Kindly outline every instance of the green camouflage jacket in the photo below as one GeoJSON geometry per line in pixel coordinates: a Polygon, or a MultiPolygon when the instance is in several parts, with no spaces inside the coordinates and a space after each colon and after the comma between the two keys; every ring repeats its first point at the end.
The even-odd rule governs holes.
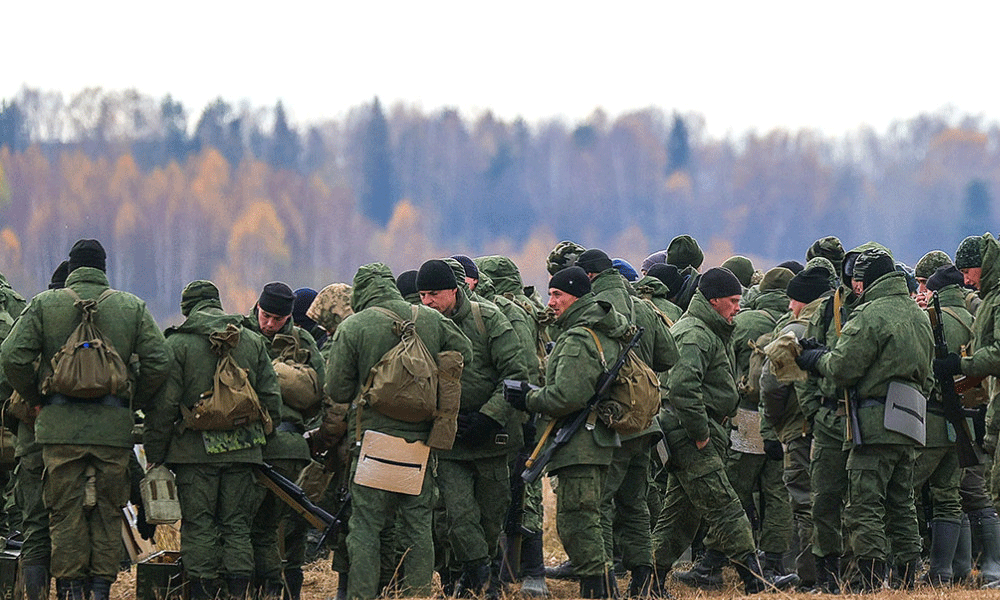
{"type": "Polygon", "coordinates": [[[1000,243],[988,233],[983,236],[982,265],[979,295],[983,301],[976,311],[974,343],[975,350],[971,356],[962,359],[962,372],[970,376],[979,377],[989,375],[1000,376],[1000,319],[998,315],[1000,304],[1000,243]]]}
{"type": "Polygon", "coordinates": [[[668,299],[670,292],[669,288],[658,278],[647,275],[638,281],[634,286],[639,296],[652,302],[657,309],[670,320],[671,324],[677,322],[683,313],[681,308],[668,299]]]}

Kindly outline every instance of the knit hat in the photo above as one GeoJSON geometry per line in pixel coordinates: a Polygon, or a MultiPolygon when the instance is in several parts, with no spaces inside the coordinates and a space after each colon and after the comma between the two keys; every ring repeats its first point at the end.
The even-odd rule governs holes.
{"type": "Polygon", "coordinates": [[[751,284],[751,279],[754,273],[754,268],[752,262],[746,257],[740,255],[736,255],[723,262],[721,266],[730,270],[737,278],[743,287],[749,287],[751,284]]]}
{"type": "Polygon", "coordinates": [[[783,267],[775,267],[766,272],[759,286],[761,292],[772,290],[785,290],[791,280],[795,275],[792,271],[783,267]]]}
{"type": "Polygon", "coordinates": [[[816,257],[823,257],[829,260],[834,266],[836,270],[835,274],[840,272],[845,254],[845,250],[840,240],[835,236],[827,236],[814,242],[807,251],[806,255],[807,261],[811,260],[816,257]]]}
{"type": "Polygon", "coordinates": [[[416,283],[418,291],[434,291],[452,289],[456,289],[458,286],[454,271],[444,260],[438,259],[432,259],[423,263],[418,272],[416,279],[416,283]]]}
{"type": "Polygon", "coordinates": [[[547,258],[546,264],[549,274],[553,275],[561,269],[575,265],[579,256],[587,249],[571,241],[560,241],[550,253],[547,258]]]}
{"type": "Polygon", "coordinates": [[[587,274],[580,266],[573,266],[561,270],[552,276],[549,282],[549,289],[555,288],[578,298],[583,296],[591,291],[591,283],[587,274]]]}
{"type": "Polygon", "coordinates": [[[955,261],[955,265],[957,269],[974,268],[978,268],[982,267],[982,240],[981,236],[969,236],[962,241],[956,250],[955,261]]]}
{"type": "Polygon", "coordinates": [[[206,280],[196,280],[191,282],[183,289],[181,297],[181,311],[183,316],[188,316],[197,305],[206,301],[211,303],[210,305],[216,308],[222,308],[219,291],[217,287],[213,282],[206,280]]]}
{"type": "Polygon", "coordinates": [[[933,250],[924,255],[916,264],[914,268],[914,276],[921,279],[926,279],[933,275],[938,268],[942,266],[952,264],[950,257],[944,252],[940,250],[933,250]]]}
{"type": "Polygon", "coordinates": [[[616,258],[612,260],[612,265],[627,281],[634,282],[639,279],[639,276],[632,265],[622,258],[616,258]]]}
{"type": "Polygon", "coordinates": [[[743,289],[739,281],[733,273],[726,268],[716,267],[708,270],[702,275],[697,289],[703,294],[706,299],[711,299],[742,295],[743,289]]]}
{"type": "Polygon", "coordinates": [[[804,269],[803,265],[797,261],[793,260],[789,260],[779,264],[778,267],[782,267],[787,269],[793,272],[794,275],[800,272],[804,269]]]}
{"type": "Polygon", "coordinates": [[[806,269],[795,275],[788,283],[786,292],[790,299],[807,304],[815,300],[833,288],[831,284],[831,275],[825,267],[814,266],[806,269]]]}
{"type": "Polygon", "coordinates": [[[74,244],[69,253],[68,268],[68,273],[72,273],[76,268],[83,267],[91,267],[106,271],[106,254],[105,250],[99,241],[94,239],[81,239],[74,244]]]}
{"type": "Polygon", "coordinates": [[[396,285],[403,297],[418,293],[417,284],[417,280],[418,270],[409,270],[400,274],[396,279],[396,285]]]}
{"type": "Polygon", "coordinates": [[[306,287],[294,290],[295,299],[292,314],[294,324],[309,330],[317,323],[311,318],[307,314],[308,309],[317,296],[317,291],[311,288],[306,287]]]}
{"type": "Polygon", "coordinates": [[[277,316],[284,316],[291,315],[295,300],[295,296],[289,286],[281,282],[274,282],[266,284],[257,302],[259,309],[277,316]]]}
{"type": "Polygon", "coordinates": [[[954,265],[950,264],[939,266],[932,275],[927,279],[926,286],[929,291],[938,291],[950,285],[963,285],[964,281],[964,276],[954,265]]]}
{"type": "Polygon", "coordinates": [[[582,268],[586,273],[600,273],[608,269],[613,268],[613,264],[610,258],[603,250],[597,249],[589,249],[582,253],[576,261],[576,265],[582,268]]]}
{"type": "Polygon", "coordinates": [[[471,258],[465,255],[458,254],[460,255],[453,255],[451,258],[459,262],[464,267],[465,277],[478,280],[480,278],[478,268],[471,258]]]}
{"type": "Polygon", "coordinates": [[[704,261],[704,255],[696,240],[692,237],[688,235],[681,235],[672,239],[668,246],[666,262],[674,265],[681,271],[690,266],[698,269],[704,261]]]}
{"type": "Polygon", "coordinates": [[[68,275],[68,261],[64,260],[60,264],[52,274],[48,289],[60,289],[65,287],[65,282],[68,275]]]}
{"type": "Polygon", "coordinates": [[[670,291],[670,296],[672,297],[677,295],[683,287],[685,278],[681,275],[676,266],[659,262],[658,264],[653,264],[647,272],[647,276],[655,277],[661,281],[670,291]]]}
{"type": "Polygon", "coordinates": [[[639,270],[646,272],[647,275],[651,267],[656,264],[666,264],[667,253],[665,249],[651,254],[644,259],[639,270]]]}
{"type": "Polygon", "coordinates": [[[877,248],[872,248],[860,254],[854,264],[853,277],[854,281],[862,281],[866,289],[879,278],[895,270],[895,266],[894,262],[889,254],[882,250],[877,248]]]}

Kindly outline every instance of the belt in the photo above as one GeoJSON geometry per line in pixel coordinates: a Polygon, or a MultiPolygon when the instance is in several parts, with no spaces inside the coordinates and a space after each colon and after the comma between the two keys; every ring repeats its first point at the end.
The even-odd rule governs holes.
{"type": "Polygon", "coordinates": [[[300,434],[304,434],[305,428],[302,426],[290,421],[282,421],[276,429],[276,431],[283,432],[295,433],[300,434]]]}
{"type": "Polygon", "coordinates": [[[68,396],[61,394],[53,394],[46,399],[44,404],[49,405],[62,405],[75,404],[98,405],[120,408],[127,408],[128,404],[125,400],[109,394],[98,398],[80,398],[68,396]]]}
{"type": "Polygon", "coordinates": [[[859,408],[865,408],[883,405],[886,403],[886,397],[875,397],[871,398],[862,398],[858,403],[859,408]]]}

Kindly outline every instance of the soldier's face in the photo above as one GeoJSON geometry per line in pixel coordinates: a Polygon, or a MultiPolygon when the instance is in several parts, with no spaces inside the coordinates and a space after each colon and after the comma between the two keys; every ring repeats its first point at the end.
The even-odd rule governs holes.
{"type": "Polygon", "coordinates": [[[975,268],[966,268],[960,269],[963,275],[965,284],[973,287],[978,290],[980,287],[981,272],[982,270],[980,266],[975,268]]]}
{"type": "Polygon", "coordinates": [[[791,299],[789,301],[788,309],[792,312],[795,317],[798,317],[801,311],[807,304],[797,300],[791,299]]]}
{"type": "Polygon", "coordinates": [[[559,289],[555,288],[550,288],[549,291],[550,296],[547,306],[551,308],[555,314],[557,318],[561,316],[565,310],[569,308],[578,298],[559,289]]]}
{"type": "Polygon", "coordinates": [[[709,302],[716,311],[728,322],[732,322],[732,320],[739,310],[739,305],[742,295],[733,295],[733,296],[710,299],[709,302]]]}
{"type": "Polygon", "coordinates": [[[452,289],[428,291],[420,291],[421,302],[425,305],[436,310],[444,315],[449,315],[454,311],[457,301],[457,289],[452,289]]]}
{"type": "Polygon", "coordinates": [[[258,323],[262,334],[269,339],[273,338],[275,334],[280,331],[291,317],[291,315],[280,316],[263,310],[258,307],[258,323]]]}

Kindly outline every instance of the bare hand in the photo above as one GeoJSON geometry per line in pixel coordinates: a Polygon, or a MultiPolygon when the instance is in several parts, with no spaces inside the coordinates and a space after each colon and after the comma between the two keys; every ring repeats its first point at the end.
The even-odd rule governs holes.
{"type": "Polygon", "coordinates": [[[710,438],[706,438],[703,440],[697,441],[695,442],[697,449],[701,450],[705,448],[708,444],[710,440],[710,438]]]}

